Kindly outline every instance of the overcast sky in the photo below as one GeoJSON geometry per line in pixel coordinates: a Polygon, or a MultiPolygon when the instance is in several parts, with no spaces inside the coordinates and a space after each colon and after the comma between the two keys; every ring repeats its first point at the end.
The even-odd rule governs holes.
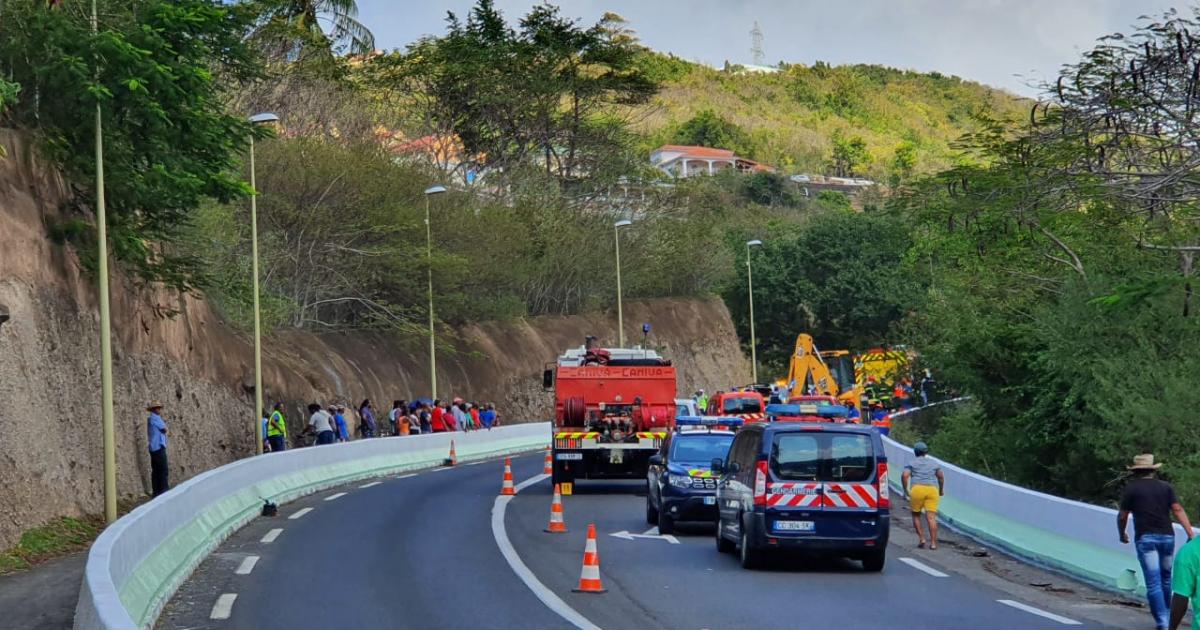
{"type": "MultiPolygon", "coordinates": [[[[766,62],[810,63],[821,60],[836,64],[869,63],[955,75],[1032,96],[1033,92],[1024,84],[1031,78],[1054,77],[1061,64],[1077,61],[1080,52],[1090,49],[1097,37],[1116,31],[1127,31],[1141,14],[1160,15],[1171,6],[1187,12],[1196,3],[1178,0],[563,0],[556,2],[566,14],[593,24],[606,10],[625,16],[647,46],[692,60],[718,65],[725,61],[751,63],[751,30],[756,19],[761,26],[766,62]]],[[[361,20],[374,32],[379,49],[402,48],[422,35],[442,33],[447,10],[465,15],[474,0],[358,0],[361,20]]],[[[525,0],[495,0],[508,19],[514,22],[536,3],[525,0]]]]}

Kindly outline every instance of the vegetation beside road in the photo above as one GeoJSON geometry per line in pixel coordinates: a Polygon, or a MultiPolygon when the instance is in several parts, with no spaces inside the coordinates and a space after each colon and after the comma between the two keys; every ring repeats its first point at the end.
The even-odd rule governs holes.
{"type": "Polygon", "coordinates": [[[44,525],[24,532],[16,546],[0,553],[0,575],[14,571],[27,569],[42,561],[86,548],[99,533],[103,526],[102,518],[94,517],[81,519],[62,517],[44,525]]]}

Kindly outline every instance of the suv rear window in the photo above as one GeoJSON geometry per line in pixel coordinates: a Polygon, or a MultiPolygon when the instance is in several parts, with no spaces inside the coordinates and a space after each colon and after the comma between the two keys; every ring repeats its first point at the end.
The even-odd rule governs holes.
{"type": "Polygon", "coordinates": [[[869,480],[874,472],[874,461],[873,446],[869,436],[856,434],[815,433],[783,433],[776,436],[770,459],[770,467],[777,478],[788,480],[842,482],[864,482],[869,480]]]}
{"type": "Polygon", "coordinates": [[[762,413],[762,408],[760,401],[756,398],[726,398],[722,404],[722,413],[731,414],[762,413]]]}

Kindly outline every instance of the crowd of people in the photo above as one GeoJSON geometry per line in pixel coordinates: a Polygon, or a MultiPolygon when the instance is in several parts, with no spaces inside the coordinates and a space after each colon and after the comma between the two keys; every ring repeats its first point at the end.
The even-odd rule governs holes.
{"type": "MultiPolygon", "coordinates": [[[[414,435],[445,432],[488,430],[501,424],[494,404],[470,402],[457,397],[449,401],[439,399],[395,400],[387,414],[378,415],[371,399],[365,399],[350,413],[345,405],[337,404],[325,406],[315,403],[307,405],[308,420],[302,431],[295,435],[296,445],[322,445],[349,441],[354,436],[365,438],[414,435]]],[[[289,435],[283,403],[277,402],[269,413],[264,412],[262,417],[264,452],[278,452],[288,449],[287,439],[289,435]]]]}

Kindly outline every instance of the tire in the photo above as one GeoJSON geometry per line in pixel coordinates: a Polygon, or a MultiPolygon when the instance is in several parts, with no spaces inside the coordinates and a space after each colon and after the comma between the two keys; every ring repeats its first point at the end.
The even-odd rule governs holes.
{"type": "Polygon", "coordinates": [[[657,524],[660,535],[666,535],[673,534],[675,529],[675,520],[664,512],[660,510],[658,514],[657,524]]]}
{"type": "Polygon", "coordinates": [[[716,543],[716,548],[719,553],[725,554],[732,553],[735,548],[735,544],[731,541],[724,537],[723,532],[722,521],[718,518],[716,525],[716,533],[715,537],[716,543]]]}
{"type": "Polygon", "coordinates": [[[886,560],[886,553],[883,549],[865,555],[862,560],[863,569],[867,572],[881,572],[885,566],[886,560]]]}
{"type": "Polygon", "coordinates": [[[654,508],[648,492],[646,500],[646,522],[650,525],[656,525],[659,521],[659,514],[658,510],[654,508]]]}
{"type": "Polygon", "coordinates": [[[753,548],[749,539],[749,528],[744,525],[741,527],[740,546],[739,544],[741,565],[744,569],[753,570],[758,568],[760,564],[760,555],[759,551],[753,548]]]}

